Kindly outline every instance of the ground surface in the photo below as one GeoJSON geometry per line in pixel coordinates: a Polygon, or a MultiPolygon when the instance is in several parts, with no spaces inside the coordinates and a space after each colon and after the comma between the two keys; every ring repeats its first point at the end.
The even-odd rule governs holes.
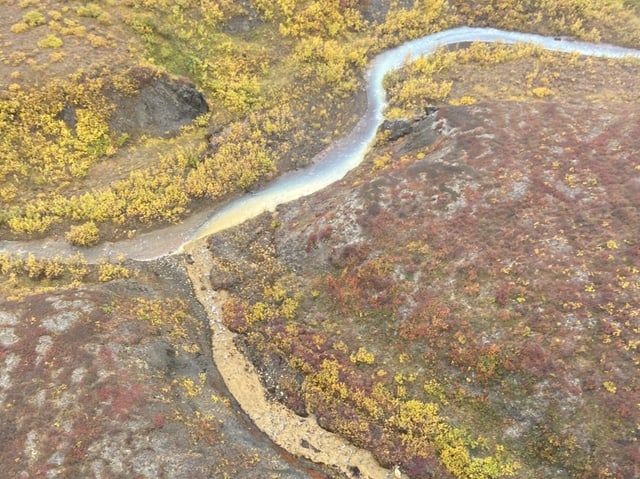
{"type": "Polygon", "coordinates": [[[371,449],[383,464],[397,464],[412,477],[468,477],[483,457],[507,464],[503,451],[520,477],[635,477],[638,473],[638,354],[639,277],[637,267],[639,186],[637,101],[589,102],[567,97],[553,100],[481,102],[470,106],[444,106],[417,120],[388,126],[399,138],[378,146],[363,166],[337,185],[210,241],[213,289],[229,289],[235,293],[224,309],[227,325],[245,335],[244,348],[261,371],[269,392],[303,415],[312,411],[326,426],[371,449]]]}
{"type": "MultiPolygon", "coordinates": [[[[118,261],[86,274],[81,260],[44,262],[0,256],[0,465],[8,477],[376,477],[393,475],[395,465],[408,477],[634,478],[640,476],[638,354],[639,337],[638,208],[640,197],[639,169],[638,64],[528,55],[496,64],[490,56],[456,61],[429,79],[429,90],[411,89],[414,72],[398,75],[390,122],[363,166],[337,185],[207,241],[197,256],[132,265],[126,275],[118,261]],[[287,413],[269,403],[251,411],[252,394],[260,392],[245,360],[253,361],[267,396],[290,407],[287,413]],[[292,457],[255,429],[255,423],[297,455],[316,457],[323,467],[292,457]],[[315,419],[341,438],[314,429],[302,438],[292,434],[315,419]],[[232,394],[253,414],[243,415],[232,394]],[[220,318],[237,336],[218,328],[220,318]],[[221,376],[238,386],[230,393],[221,376]],[[384,469],[363,452],[370,449],[384,469]]],[[[91,244],[159,227],[267,180],[278,171],[299,167],[355,122],[361,108],[359,82],[366,57],[403,39],[459,24],[485,25],[639,45],[639,19],[620,2],[423,1],[308,1],[287,15],[287,2],[118,1],[107,2],[0,0],[0,142],[0,233],[2,239],[62,236],[79,226],[73,241],[91,244]]]]}
{"type": "Polygon", "coordinates": [[[252,425],[227,390],[212,360],[206,314],[192,295],[190,282],[183,268],[176,261],[162,261],[145,267],[137,278],[62,290],[54,293],[29,295],[0,302],[0,397],[3,409],[0,430],[3,445],[0,459],[5,477],[133,477],[140,478],[270,477],[295,478],[327,476],[280,450],[252,425]]]}

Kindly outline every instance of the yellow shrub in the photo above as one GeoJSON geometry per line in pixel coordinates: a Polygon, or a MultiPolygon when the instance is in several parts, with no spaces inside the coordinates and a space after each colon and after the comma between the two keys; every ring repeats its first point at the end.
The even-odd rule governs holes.
{"type": "Polygon", "coordinates": [[[536,87],[531,90],[531,91],[534,96],[538,98],[542,98],[553,95],[553,91],[550,88],[546,87],[536,87]]]}
{"type": "Polygon", "coordinates": [[[104,13],[101,7],[95,3],[91,2],[84,5],[82,5],[76,8],[76,11],[79,16],[84,17],[97,18],[104,13]]]}
{"type": "Polygon", "coordinates": [[[92,246],[98,243],[100,238],[99,233],[99,229],[93,221],[91,221],[78,226],[71,226],[70,230],[66,233],[65,238],[72,244],[78,246],[92,246]]]}
{"type": "Polygon", "coordinates": [[[17,23],[12,25],[11,28],[11,32],[16,33],[22,33],[28,31],[30,28],[28,24],[24,22],[19,22],[17,23]]]}
{"type": "Polygon", "coordinates": [[[125,279],[130,277],[130,271],[124,266],[120,263],[112,263],[105,261],[101,261],[98,265],[98,280],[101,282],[107,282],[112,281],[118,279],[125,279]]]}
{"type": "Polygon", "coordinates": [[[63,41],[58,37],[52,34],[51,34],[36,43],[39,48],[59,48],[63,46],[63,41]]]}
{"type": "Polygon", "coordinates": [[[30,27],[34,27],[45,24],[46,22],[45,18],[43,14],[37,10],[32,10],[23,15],[23,22],[30,27]]]}
{"type": "Polygon", "coordinates": [[[365,364],[372,365],[375,361],[375,356],[373,353],[369,352],[364,348],[360,347],[357,352],[350,355],[350,359],[352,363],[357,364],[365,364]]]}
{"type": "Polygon", "coordinates": [[[52,259],[37,259],[30,253],[25,261],[22,262],[22,267],[27,274],[29,278],[37,280],[45,278],[48,279],[55,279],[61,277],[65,269],[59,257],[52,259]]]}
{"type": "Polygon", "coordinates": [[[452,105],[471,105],[477,103],[477,100],[471,96],[465,95],[458,99],[451,100],[450,103],[452,105]]]}

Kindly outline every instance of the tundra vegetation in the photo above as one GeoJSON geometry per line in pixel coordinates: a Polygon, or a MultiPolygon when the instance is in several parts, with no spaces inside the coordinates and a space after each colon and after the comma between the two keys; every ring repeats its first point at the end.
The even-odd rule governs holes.
{"type": "MultiPolygon", "coordinates": [[[[273,395],[301,414],[314,413],[323,425],[372,450],[383,465],[397,465],[412,478],[577,477],[626,478],[638,473],[638,329],[637,162],[638,63],[550,54],[523,44],[515,47],[474,45],[411,62],[385,80],[390,96],[389,119],[413,118],[417,129],[432,120],[444,128],[434,143],[380,142],[363,167],[331,191],[300,202],[301,207],[212,238],[212,283],[221,280],[233,293],[223,310],[225,323],[238,333],[273,395]],[[422,118],[426,106],[441,108],[431,120],[422,118]]],[[[606,0],[359,1],[355,0],[199,1],[191,0],[1,1],[0,39],[0,231],[5,238],[61,234],[75,245],[86,246],[179,219],[195,210],[256,187],[285,170],[300,167],[358,120],[363,68],[373,54],[411,38],[465,23],[640,46],[638,1],[606,0]],[[123,130],[116,119],[155,79],[187,77],[205,95],[210,111],[168,132],[123,130]]],[[[18,310],[25,294],[54,290],[77,291],[80,282],[99,283],[134,276],[123,260],[88,266],[81,257],[45,259],[0,255],[1,291],[18,310]]],[[[186,355],[199,353],[183,328],[194,321],[181,298],[123,298],[115,291],[100,297],[102,314],[83,322],[83,338],[104,333],[109,317],[138,321],[145,334],[126,338],[161,336],[186,355]]],[[[145,427],[160,431],[167,420],[188,424],[192,442],[220,447],[223,430],[209,413],[162,408],[145,427]]],[[[120,418],[145,402],[141,387],[112,383],[94,394],[120,418]]],[[[194,373],[153,389],[153,398],[170,405],[170,394],[185,400],[204,397],[208,379],[194,373]]],[[[85,431],[79,442],[55,443],[58,415],[44,434],[47,454],[63,448],[80,471],[99,430],[85,431]]],[[[70,349],[46,359],[71,379],[70,349]]],[[[7,464],[20,463],[18,439],[2,452],[7,464]]],[[[19,334],[35,344],[37,337],[24,318],[19,334]]],[[[11,358],[12,336],[3,336],[2,358],[11,358]]],[[[246,456],[233,466],[245,470],[254,458],[246,456]]],[[[39,306],[37,294],[27,300],[39,306]]]]}
{"type": "Polygon", "coordinates": [[[612,477],[633,477],[638,461],[637,432],[640,392],[637,376],[640,304],[636,238],[638,219],[637,109],[640,62],[600,60],[543,52],[521,44],[513,47],[473,45],[465,49],[416,60],[388,78],[392,117],[412,118],[413,132],[391,142],[383,134],[361,168],[336,186],[210,240],[212,286],[219,287],[222,278],[233,293],[223,310],[226,325],[243,335],[246,352],[264,372],[267,388],[299,413],[314,413],[323,425],[374,451],[384,465],[398,464],[411,477],[612,477]],[[432,85],[448,85],[440,98],[415,89],[432,85]],[[425,116],[424,107],[439,109],[425,116]]]}
{"type": "Polygon", "coordinates": [[[105,282],[132,277],[132,272],[125,264],[125,257],[120,257],[113,260],[103,259],[94,264],[89,264],[81,254],[67,257],[39,258],[30,253],[26,255],[15,255],[8,253],[0,253],[0,293],[3,297],[18,298],[28,294],[78,287],[87,283],[105,282]]]}
{"type": "Polygon", "coordinates": [[[249,189],[287,169],[303,166],[328,142],[345,132],[357,118],[362,72],[370,55],[408,39],[463,23],[493,26],[638,45],[640,25],[632,7],[621,1],[515,2],[426,0],[388,3],[332,0],[264,2],[143,0],[98,2],[4,2],[6,31],[2,33],[2,75],[0,111],[2,163],[0,171],[0,227],[5,235],[28,237],[67,232],[67,239],[80,245],[96,242],[79,234],[93,224],[98,228],[98,239],[122,236],[132,230],[178,220],[195,209],[249,189]],[[159,71],[187,77],[204,93],[211,111],[168,137],[152,133],[133,135],[119,130],[113,121],[114,111],[135,98],[146,79],[135,69],[141,65],[148,69],[147,76],[159,71]]]}
{"type": "MultiPolygon", "coordinates": [[[[36,279],[24,282],[22,270],[27,268],[30,276],[53,276],[49,269],[42,274],[36,261],[28,259],[12,267],[19,285],[2,283],[0,310],[0,356],[3,447],[0,456],[4,477],[36,476],[81,477],[107,476],[191,478],[196,477],[268,477],[273,470],[287,469],[289,477],[304,479],[310,475],[296,470],[258,437],[254,437],[240,418],[211,361],[208,335],[197,304],[189,295],[187,275],[169,261],[153,271],[148,265],[130,265],[131,278],[105,283],[96,282],[96,272],[79,260],[73,265],[65,262],[60,279],[40,279],[35,291],[36,279]],[[68,268],[74,268],[82,283],[64,283],[68,268]]],[[[6,258],[1,258],[2,272],[7,270],[6,258]]]]}

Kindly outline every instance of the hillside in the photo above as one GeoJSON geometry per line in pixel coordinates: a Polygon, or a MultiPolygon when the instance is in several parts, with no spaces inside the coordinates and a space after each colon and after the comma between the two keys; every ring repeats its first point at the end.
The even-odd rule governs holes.
{"type": "Polygon", "coordinates": [[[364,109],[365,67],[374,55],[405,40],[459,25],[487,26],[640,47],[638,1],[467,0],[219,0],[0,0],[0,242],[0,330],[0,463],[7,477],[281,477],[538,478],[637,478],[640,391],[638,383],[639,303],[638,253],[640,62],[551,54],[526,46],[460,45],[412,63],[385,79],[390,104],[375,144],[360,167],[329,188],[194,244],[187,253],[142,263],[115,254],[120,240],[161,237],[167,225],[183,225],[214,212],[233,197],[250,193],[287,171],[304,168],[327,146],[350,130],[364,109]],[[60,257],[48,243],[29,243],[35,240],[66,241],[78,254],[60,257]],[[105,257],[88,262],[82,252],[95,245],[105,246],[105,257]]]}
{"type": "MultiPolygon", "coordinates": [[[[396,464],[410,477],[632,477],[637,471],[638,367],[638,206],[640,199],[638,178],[637,61],[613,62],[546,54],[521,57],[516,46],[505,60],[503,47],[474,46],[485,65],[460,60],[431,78],[444,83],[453,79],[452,93],[467,99],[455,105],[432,105],[419,116],[386,122],[364,164],[340,183],[209,240],[211,286],[233,292],[223,309],[224,323],[241,334],[239,343],[263,374],[263,379],[272,396],[304,415],[311,413],[326,427],[373,451],[379,461],[390,467],[396,464]],[[535,82],[544,77],[547,95],[536,95],[535,82]],[[489,55],[501,60],[490,67],[489,55]]],[[[416,66],[391,83],[398,92],[415,84],[416,66]]],[[[392,96],[390,113],[397,115],[399,106],[402,95],[392,96]]],[[[430,105],[430,100],[408,95],[414,104],[430,105]]]]}

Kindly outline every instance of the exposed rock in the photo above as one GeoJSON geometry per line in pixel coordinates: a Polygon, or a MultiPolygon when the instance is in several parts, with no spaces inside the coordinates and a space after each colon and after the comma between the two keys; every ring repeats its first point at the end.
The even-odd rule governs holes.
{"type": "Polygon", "coordinates": [[[69,129],[75,129],[77,122],[77,118],[76,109],[74,105],[70,104],[66,104],[58,116],[58,119],[60,119],[66,124],[69,129]]]}
{"type": "Polygon", "coordinates": [[[394,141],[409,134],[413,131],[413,127],[409,120],[404,119],[400,119],[390,120],[387,119],[380,125],[379,130],[384,136],[384,137],[390,141],[394,141]]]}
{"type": "Polygon", "coordinates": [[[119,92],[113,92],[112,99],[116,106],[111,121],[111,126],[117,133],[125,133],[131,136],[139,136],[144,135],[169,137],[176,133],[180,127],[190,123],[195,118],[209,111],[209,107],[202,93],[189,81],[181,78],[177,79],[164,74],[159,75],[145,69],[136,69],[130,73],[139,85],[138,93],[129,96],[119,92]]]}

